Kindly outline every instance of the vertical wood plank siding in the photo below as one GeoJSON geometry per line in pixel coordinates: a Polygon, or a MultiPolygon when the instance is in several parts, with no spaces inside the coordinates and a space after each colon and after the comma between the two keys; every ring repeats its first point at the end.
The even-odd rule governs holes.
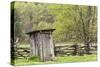
{"type": "Polygon", "coordinates": [[[40,60],[42,61],[46,61],[53,60],[54,56],[54,46],[52,34],[53,31],[48,30],[50,31],[46,30],[48,31],[44,30],[43,31],[39,31],[28,33],[29,35],[30,33],[30,46],[31,52],[31,56],[39,56],[40,60]]]}

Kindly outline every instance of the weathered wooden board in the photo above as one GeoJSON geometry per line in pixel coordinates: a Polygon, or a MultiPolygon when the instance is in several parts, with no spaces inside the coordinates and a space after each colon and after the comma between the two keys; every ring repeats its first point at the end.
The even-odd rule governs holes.
{"type": "Polygon", "coordinates": [[[51,36],[54,29],[49,29],[51,30],[40,30],[27,33],[28,34],[30,35],[30,44],[31,56],[39,56],[40,60],[43,61],[48,61],[53,59],[54,57],[54,45],[53,41],[52,36],[51,36]]]}

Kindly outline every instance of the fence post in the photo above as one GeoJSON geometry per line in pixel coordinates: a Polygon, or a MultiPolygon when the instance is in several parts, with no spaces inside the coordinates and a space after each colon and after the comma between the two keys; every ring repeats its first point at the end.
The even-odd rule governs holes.
{"type": "Polygon", "coordinates": [[[74,48],[73,55],[79,55],[80,51],[79,53],[80,49],[79,45],[76,44],[72,46],[74,48]]]}

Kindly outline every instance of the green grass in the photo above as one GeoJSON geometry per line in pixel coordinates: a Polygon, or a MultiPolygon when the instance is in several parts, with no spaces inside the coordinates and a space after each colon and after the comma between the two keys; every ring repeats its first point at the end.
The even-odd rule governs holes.
{"type": "Polygon", "coordinates": [[[28,59],[16,59],[15,61],[15,65],[29,65],[42,64],[48,64],[59,63],[63,63],[76,62],[83,62],[92,61],[96,61],[97,60],[97,56],[95,55],[86,55],[82,56],[71,56],[59,57],[55,57],[53,61],[39,62],[41,61],[37,60],[32,59],[34,60],[30,59],[32,60],[28,59]]]}

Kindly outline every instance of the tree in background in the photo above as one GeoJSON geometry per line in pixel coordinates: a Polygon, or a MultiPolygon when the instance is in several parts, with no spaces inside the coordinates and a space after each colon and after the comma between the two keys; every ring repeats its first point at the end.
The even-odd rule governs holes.
{"type": "Polygon", "coordinates": [[[79,6],[75,7],[75,9],[77,14],[74,18],[75,24],[76,27],[74,28],[76,33],[75,36],[76,34],[76,39],[78,39],[82,42],[83,42],[86,47],[85,49],[88,55],[89,53],[89,51],[91,43],[95,43],[97,39],[97,20],[96,7],[91,6],[93,7],[89,6],[79,6]]]}
{"type": "Polygon", "coordinates": [[[15,41],[17,40],[15,39],[20,39],[21,41],[25,41],[26,40],[27,41],[28,40],[26,34],[25,33],[35,30],[40,29],[51,28],[52,24],[55,20],[54,16],[48,12],[48,11],[45,5],[43,4],[34,3],[26,2],[15,2],[13,6],[15,7],[13,7],[14,11],[14,33],[15,41]]]}
{"type": "Polygon", "coordinates": [[[86,49],[87,54],[89,53],[88,48],[89,50],[89,45],[92,43],[96,43],[97,37],[97,22],[96,7],[94,6],[85,6],[79,5],[81,6],[73,5],[68,5],[64,4],[60,5],[56,4],[50,4],[38,3],[22,2],[15,2],[14,11],[15,9],[14,15],[15,13],[14,18],[14,30],[15,28],[14,32],[15,38],[19,38],[20,40],[25,42],[26,41],[28,40],[26,34],[24,33],[26,33],[33,30],[42,29],[47,29],[54,28],[56,29],[53,34],[55,42],[58,43],[70,42],[77,43],[75,42],[80,43],[84,43],[84,44],[86,47],[85,51],[86,49]]]}

